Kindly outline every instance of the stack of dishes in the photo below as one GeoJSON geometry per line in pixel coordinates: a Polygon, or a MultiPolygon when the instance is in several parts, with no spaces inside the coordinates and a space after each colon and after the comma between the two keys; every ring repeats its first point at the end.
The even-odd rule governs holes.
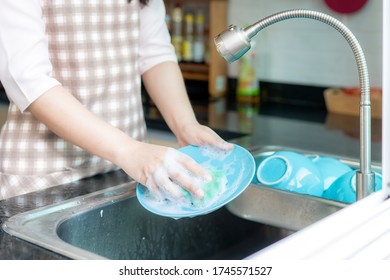
{"type": "MultiPolygon", "coordinates": [[[[335,158],[331,157],[315,155],[306,155],[292,151],[276,151],[265,154],[259,156],[256,161],[256,173],[253,182],[262,185],[276,188],[298,193],[322,197],[347,203],[351,203],[356,201],[356,171],[346,164],[335,158]]],[[[382,179],[381,174],[376,174],[375,187],[375,191],[379,190],[382,186],[382,179]]]]}

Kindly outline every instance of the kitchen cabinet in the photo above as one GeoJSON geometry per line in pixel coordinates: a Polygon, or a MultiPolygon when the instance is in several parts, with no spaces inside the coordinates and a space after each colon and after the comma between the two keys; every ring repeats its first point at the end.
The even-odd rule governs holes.
{"type": "Polygon", "coordinates": [[[228,5],[227,0],[164,0],[166,6],[167,16],[167,23],[171,34],[172,40],[178,54],[179,64],[185,80],[190,80],[207,81],[209,93],[211,97],[217,97],[222,96],[226,93],[227,87],[227,63],[218,53],[214,45],[214,36],[226,28],[227,24],[227,11],[228,5]],[[191,40],[196,40],[197,32],[197,24],[204,24],[204,28],[201,32],[204,40],[203,58],[195,62],[194,60],[185,56],[188,51],[188,46],[186,41],[186,37],[189,31],[193,33],[191,40]],[[200,11],[205,18],[196,17],[200,11]],[[194,25],[188,29],[188,22],[194,25]]]}

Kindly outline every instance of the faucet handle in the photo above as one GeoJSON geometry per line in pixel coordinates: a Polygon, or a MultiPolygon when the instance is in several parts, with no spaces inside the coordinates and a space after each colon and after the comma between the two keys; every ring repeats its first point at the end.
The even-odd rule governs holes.
{"type": "Polygon", "coordinates": [[[369,195],[375,191],[375,174],[374,172],[366,173],[362,173],[361,171],[357,171],[356,176],[356,199],[357,201],[369,195]]]}

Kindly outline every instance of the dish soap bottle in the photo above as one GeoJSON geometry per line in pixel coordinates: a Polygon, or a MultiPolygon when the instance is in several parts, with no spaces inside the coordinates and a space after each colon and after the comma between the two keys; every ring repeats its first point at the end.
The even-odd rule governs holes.
{"type": "Polygon", "coordinates": [[[204,31],[205,27],[205,16],[203,12],[203,10],[198,10],[195,17],[195,35],[193,60],[197,63],[201,63],[204,61],[205,45],[204,31]]]}
{"type": "Polygon", "coordinates": [[[256,56],[255,52],[251,52],[245,55],[239,60],[240,64],[240,68],[238,76],[238,82],[236,96],[238,102],[253,103],[259,103],[260,99],[260,92],[259,83],[256,76],[255,64],[256,56]]]}
{"type": "Polygon", "coordinates": [[[175,49],[176,55],[179,62],[182,60],[182,53],[183,35],[182,28],[183,14],[181,6],[177,3],[172,12],[172,38],[172,43],[175,49]]]}
{"type": "Polygon", "coordinates": [[[193,59],[194,40],[193,36],[194,30],[194,17],[192,13],[186,13],[185,18],[184,16],[185,28],[185,35],[182,48],[182,56],[183,60],[187,62],[191,62],[193,59]]]}

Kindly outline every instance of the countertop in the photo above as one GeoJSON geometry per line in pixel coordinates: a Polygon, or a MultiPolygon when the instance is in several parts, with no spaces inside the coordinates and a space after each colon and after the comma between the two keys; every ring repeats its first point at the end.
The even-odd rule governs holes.
{"type": "MultiPolygon", "coordinates": [[[[252,150],[264,146],[281,146],[294,149],[305,150],[355,159],[359,159],[359,119],[355,117],[328,114],[324,111],[297,106],[262,106],[238,105],[234,102],[230,102],[223,99],[219,99],[208,102],[193,103],[194,108],[200,122],[214,128],[223,137],[233,142],[252,150]]],[[[70,184],[58,186],[42,191],[24,195],[9,199],[0,201],[0,225],[13,215],[113,186],[132,180],[120,170],[115,172],[100,175],[70,184]]],[[[0,259],[67,259],[62,256],[9,235],[0,229],[0,259]]],[[[155,135],[167,135],[167,128],[158,112],[151,104],[144,107],[148,126],[151,131],[151,142],[158,140],[155,135]]],[[[381,163],[381,120],[372,119],[372,162],[381,163]]],[[[168,136],[165,142],[175,147],[173,136],[168,136]]]]}

